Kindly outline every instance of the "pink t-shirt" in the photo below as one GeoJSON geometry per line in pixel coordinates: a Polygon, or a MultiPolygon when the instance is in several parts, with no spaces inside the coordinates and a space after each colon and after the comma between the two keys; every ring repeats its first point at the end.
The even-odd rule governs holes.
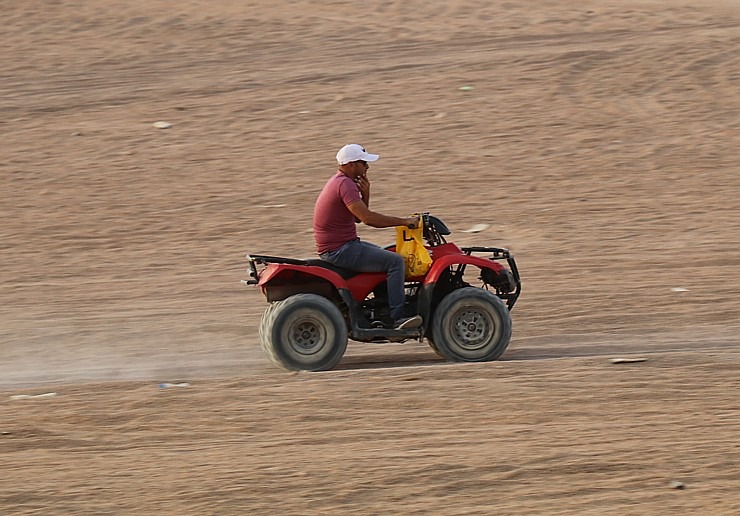
{"type": "Polygon", "coordinates": [[[314,213],[314,233],[318,254],[337,249],[346,243],[357,238],[356,224],[354,215],[347,208],[351,203],[362,199],[359,189],[355,182],[339,171],[329,179],[316,201],[314,213]]]}

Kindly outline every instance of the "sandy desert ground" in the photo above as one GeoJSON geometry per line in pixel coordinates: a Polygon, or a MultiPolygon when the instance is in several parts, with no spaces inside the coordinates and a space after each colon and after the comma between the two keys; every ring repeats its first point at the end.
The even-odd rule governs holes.
{"type": "MultiPolygon", "coordinates": [[[[735,0],[509,1],[219,1],[58,1],[2,2],[0,97],[0,251],[0,514],[739,514],[740,497],[740,4],[735,0]],[[374,209],[398,216],[429,210],[450,225],[456,243],[510,247],[523,274],[523,294],[513,314],[514,337],[502,360],[485,364],[448,364],[422,342],[363,346],[354,342],[335,372],[290,375],[269,364],[258,347],[257,325],[266,302],[257,290],[243,286],[246,252],[302,257],[312,256],[311,216],[314,199],[333,169],[336,150],[347,142],[360,142],[383,157],[370,169],[374,209]],[[613,365],[613,357],[642,357],[644,362],[613,365]],[[463,232],[475,224],[490,225],[481,233],[463,232]],[[189,385],[162,389],[162,381],[189,385]]],[[[393,230],[360,228],[361,236],[382,245],[393,240],[393,230]]]]}

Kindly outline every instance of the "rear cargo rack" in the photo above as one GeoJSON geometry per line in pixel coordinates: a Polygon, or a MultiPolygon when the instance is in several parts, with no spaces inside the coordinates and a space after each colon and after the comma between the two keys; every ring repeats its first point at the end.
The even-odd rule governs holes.
{"type": "Polygon", "coordinates": [[[250,269],[250,275],[252,279],[241,282],[248,285],[255,285],[259,283],[258,276],[257,265],[260,264],[262,265],[272,263],[280,263],[292,265],[308,265],[308,261],[304,260],[272,256],[264,255],[246,255],[247,260],[249,261],[250,269]]]}
{"type": "Polygon", "coordinates": [[[281,263],[289,264],[294,265],[306,265],[309,263],[305,260],[297,259],[271,256],[263,255],[248,255],[246,256],[250,263],[253,262],[256,264],[281,263]]]}

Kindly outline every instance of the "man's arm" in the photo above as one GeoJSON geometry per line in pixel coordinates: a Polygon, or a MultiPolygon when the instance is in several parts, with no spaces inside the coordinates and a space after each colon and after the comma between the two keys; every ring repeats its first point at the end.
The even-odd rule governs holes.
{"type": "Polygon", "coordinates": [[[405,218],[389,216],[374,212],[369,209],[363,200],[358,200],[350,203],[347,207],[354,217],[365,224],[372,227],[381,228],[400,226],[407,226],[413,229],[419,224],[419,217],[409,217],[405,218]]]}

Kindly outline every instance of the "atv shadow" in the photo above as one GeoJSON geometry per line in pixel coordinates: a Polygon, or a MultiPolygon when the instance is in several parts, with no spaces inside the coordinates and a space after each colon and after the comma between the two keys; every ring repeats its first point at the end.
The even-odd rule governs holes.
{"type": "Polygon", "coordinates": [[[435,354],[433,350],[427,348],[423,350],[413,350],[391,353],[392,354],[378,352],[373,354],[365,352],[360,355],[345,355],[344,359],[333,369],[335,370],[387,369],[392,368],[428,366],[438,364],[446,364],[450,362],[435,354]]]}
{"type": "MultiPolygon", "coordinates": [[[[650,342],[645,339],[636,339],[632,342],[626,342],[623,338],[616,342],[572,343],[572,339],[561,339],[549,337],[546,344],[531,346],[516,346],[512,349],[508,349],[496,362],[504,362],[552,360],[574,358],[604,358],[638,354],[645,355],[660,353],[671,353],[694,352],[698,350],[715,352],[736,351],[739,345],[736,339],[708,339],[702,342],[693,341],[685,342],[678,339],[661,342],[650,342]]],[[[334,370],[388,369],[408,367],[418,367],[459,363],[445,360],[425,345],[412,345],[413,347],[388,353],[379,346],[372,352],[365,350],[348,353],[334,370]]]]}
{"type": "Polygon", "coordinates": [[[589,358],[614,357],[639,354],[674,353],[694,352],[698,350],[714,352],[720,352],[738,349],[738,342],[733,340],[708,340],[704,342],[683,342],[679,340],[662,342],[651,342],[647,339],[639,339],[634,342],[606,343],[563,345],[547,349],[528,347],[518,347],[508,351],[498,361],[520,361],[547,360],[567,358],[589,358]]]}

